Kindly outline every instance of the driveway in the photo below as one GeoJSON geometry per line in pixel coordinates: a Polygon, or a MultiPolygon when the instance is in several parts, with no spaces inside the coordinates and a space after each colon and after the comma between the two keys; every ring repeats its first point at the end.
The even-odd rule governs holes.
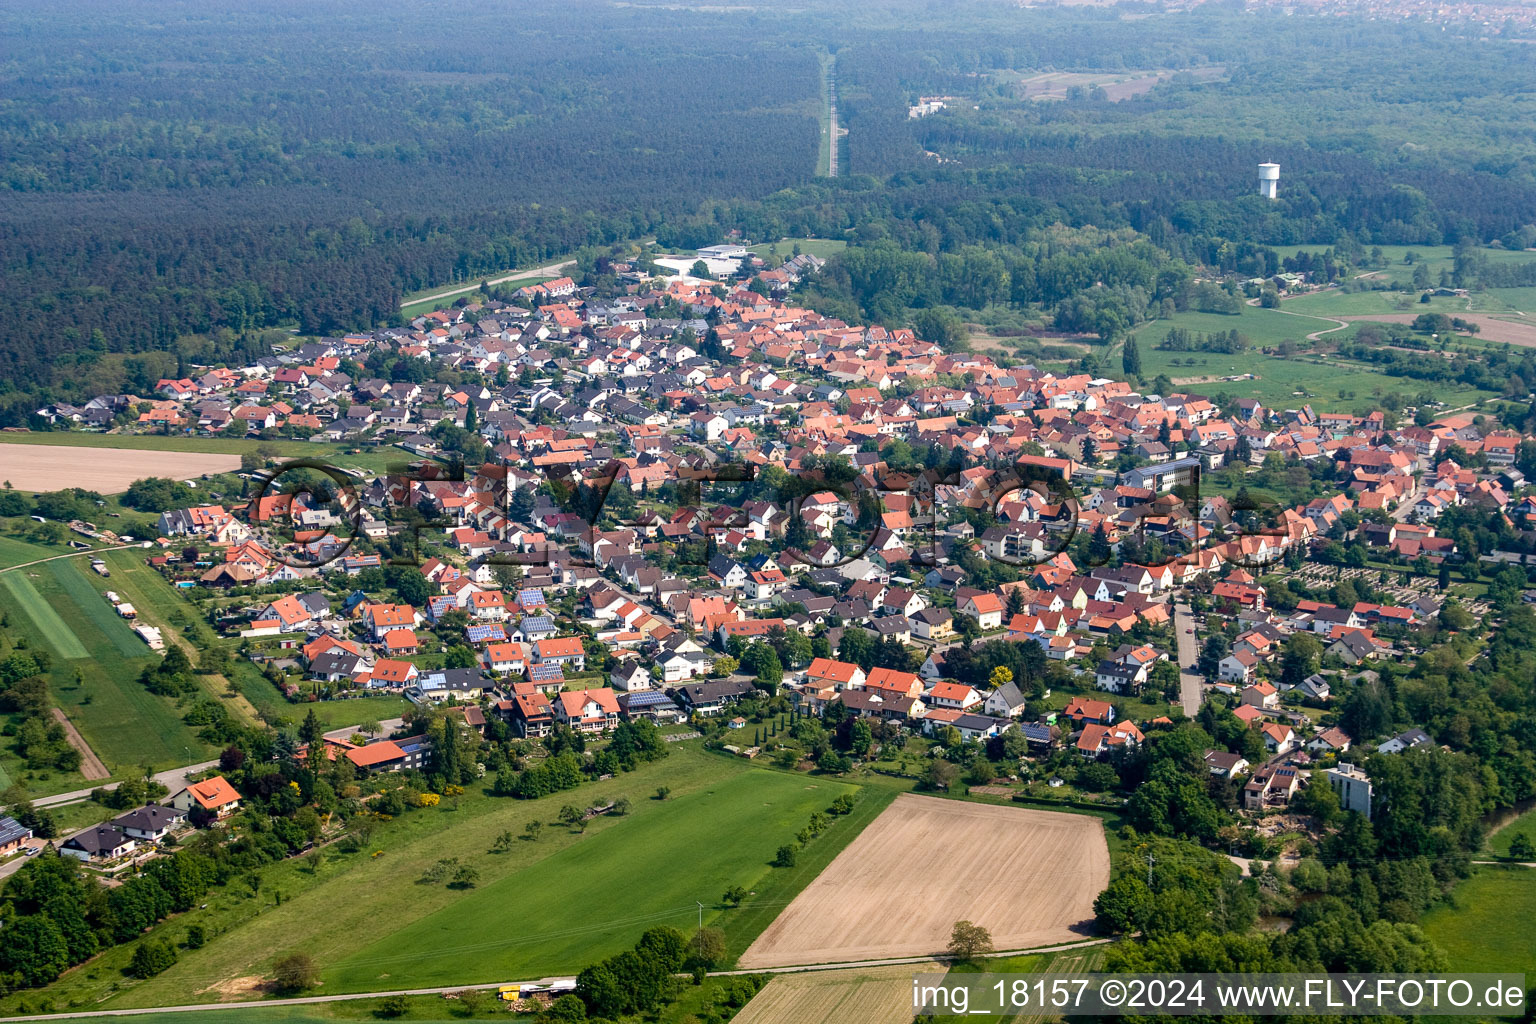
{"type": "Polygon", "coordinates": [[[1176,602],[1174,619],[1178,663],[1180,671],[1180,701],[1186,716],[1192,717],[1198,712],[1202,699],[1203,676],[1188,670],[1188,666],[1195,664],[1198,658],[1197,647],[1197,635],[1190,632],[1195,624],[1190,608],[1182,602],[1176,602]]]}

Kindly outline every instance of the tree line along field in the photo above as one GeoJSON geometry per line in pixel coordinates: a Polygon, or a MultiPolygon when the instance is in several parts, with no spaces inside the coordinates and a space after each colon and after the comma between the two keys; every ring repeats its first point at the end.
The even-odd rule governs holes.
{"type": "MultiPolygon", "coordinates": [[[[167,767],[207,757],[213,750],[182,719],[173,701],[151,694],[137,681],[142,668],[159,661],[160,655],[153,653],[99,593],[112,583],[87,574],[79,559],[59,559],[25,569],[15,569],[0,575],[0,605],[8,614],[12,632],[26,637],[29,644],[48,651],[54,658],[48,674],[50,694],[114,775],[148,764],[167,767]]],[[[79,773],[51,772],[49,778],[27,784],[36,793],[59,792],[85,785],[79,773]]]]}
{"type": "Polygon", "coordinates": [[[530,802],[489,796],[477,790],[376,826],[367,849],[350,855],[330,849],[315,875],[296,860],[265,868],[259,899],[237,885],[211,895],[209,906],[156,927],[175,939],[192,923],[203,923],[212,937],[204,948],[185,951],[177,965],[147,982],[125,982],[117,973],[132,951],[120,946],[60,979],[48,992],[59,1002],[96,1001],[118,988],[105,1006],[125,1008],[253,997],[273,958],[296,948],[316,957],[326,993],[498,981],[568,973],[631,945],[646,928],[665,923],[690,932],[699,919],[695,901],[704,902],[704,923],[724,929],[731,949],[739,950],[860,828],[890,801],[891,790],[751,768],[747,762],[703,751],[696,741],[671,745],[671,756],[628,773],[530,802]],[[806,872],[769,867],[776,850],[839,795],[857,792],[856,809],[802,851],[806,872]],[[554,822],[561,805],[605,804],[622,796],[632,801],[628,815],[597,817],[581,835],[554,822]],[[479,869],[480,879],[470,890],[415,883],[438,860],[452,856],[479,869]],[[508,853],[489,853],[499,833],[521,835],[530,819],[545,823],[537,840],[517,840],[508,853]],[[754,892],[739,909],[722,909],[721,893],[736,883],[754,892]],[[659,785],[671,787],[669,800],[652,799],[659,785]],[[272,890],[285,894],[275,906],[272,890]]]}

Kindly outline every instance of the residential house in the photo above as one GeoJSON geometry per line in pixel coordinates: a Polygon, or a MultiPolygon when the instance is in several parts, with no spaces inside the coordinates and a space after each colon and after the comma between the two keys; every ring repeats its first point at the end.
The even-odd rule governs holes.
{"type": "Polygon", "coordinates": [[[159,842],[173,829],[185,821],[185,813],[174,808],[152,803],[122,815],[112,820],[110,824],[118,828],[131,838],[149,842],[159,842]]]}
{"type": "Polygon", "coordinates": [[[616,728],[619,723],[620,708],[613,689],[605,687],[600,688],[560,692],[553,704],[556,721],[582,733],[595,733],[616,728]]]}
{"type": "Polygon", "coordinates": [[[59,847],[60,854],[88,863],[113,861],[131,854],[137,847],[137,841],[115,824],[102,824],[82,831],[66,839],[59,847]]]}
{"type": "Polygon", "coordinates": [[[220,775],[190,784],[170,797],[170,806],[179,811],[190,814],[200,812],[221,819],[233,814],[239,807],[241,797],[231,784],[220,775]]]}

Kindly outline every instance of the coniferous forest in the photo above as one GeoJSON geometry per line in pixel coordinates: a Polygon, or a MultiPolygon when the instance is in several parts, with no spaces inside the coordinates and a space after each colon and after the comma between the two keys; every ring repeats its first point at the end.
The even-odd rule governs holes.
{"type": "MultiPolygon", "coordinates": [[[[788,9],[534,1],[502,10],[457,0],[430,6],[345,0],[210,7],[194,2],[79,0],[9,12],[0,76],[0,425],[24,424],[38,403],[132,382],[131,354],[174,349],[183,337],[226,330],[244,347],[269,326],[327,334],[391,322],[403,295],[610,243],[653,237],[664,246],[709,245],[736,228],[755,240],[816,234],[936,255],[987,244],[1045,260],[1039,239],[1055,225],[1135,232],[1158,248],[1148,258],[1195,265],[1245,259],[1266,271],[1265,246],[1495,241],[1536,222],[1533,140],[1506,127],[1532,115],[1525,51],[1498,38],[1435,25],[1258,18],[1218,5],[1174,14],[1139,8],[1028,10],[988,3],[843,5],[821,0],[788,9]],[[1021,80],[1044,71],[1126,72],[1168,72],[1154,90],[1117,100],[1091,87],[1046,104],[1025,99],[1021,80]],[[816,179],[823,60],[835,54],[844,126],[842,177],[816,179]],[[1287,168],[1277,204],[1253,196],[1253,166],[1268,159],[1287,168]],[[910,119],[907,106],[926,94],[957,97],[941,115],[910,119]]],[[[1032,283],[1014,272],[1015,300],[1073,301],[1071,277],[1032,283]]]]}

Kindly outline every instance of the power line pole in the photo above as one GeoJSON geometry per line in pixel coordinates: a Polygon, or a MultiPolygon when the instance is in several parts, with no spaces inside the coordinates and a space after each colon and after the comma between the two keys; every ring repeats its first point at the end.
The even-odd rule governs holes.
{"type": "Polygon", "coordinates": [[[1147,857],[1148,872],[1147,885],[1150,891],[1152,886],[1153,878],[1153,867],[1155,859],[1149,850],[1147,857]]]}
{"type": "Polygon", "coordinates": [[[698,908],[698,929],[702,932],[702,917],[703,903],[696,901],[696,905],[698,908]]]}

